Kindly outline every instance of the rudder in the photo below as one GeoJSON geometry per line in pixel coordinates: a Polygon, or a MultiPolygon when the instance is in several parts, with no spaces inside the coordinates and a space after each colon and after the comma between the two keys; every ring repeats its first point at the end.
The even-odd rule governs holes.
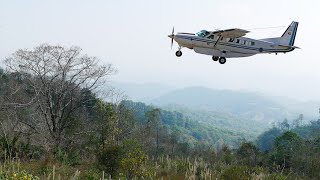
{"type": "Polygon", "coordinates": [[[287,45],[292,46],[294,45],[296,35],[298,27],[298,22],[293,21],[283,34],[281,37],[281,42],[283,45],[287,45]]]}

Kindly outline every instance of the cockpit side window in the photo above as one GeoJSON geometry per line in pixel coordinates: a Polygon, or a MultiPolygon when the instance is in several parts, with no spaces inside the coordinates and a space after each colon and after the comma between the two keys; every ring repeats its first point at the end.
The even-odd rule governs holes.
{"type": "Polygon", "coordinates": [[[198,36],[203,38],[207,36],[207,35],[211,33],[205,30],[203,30],[195,34],[198,36]]]}

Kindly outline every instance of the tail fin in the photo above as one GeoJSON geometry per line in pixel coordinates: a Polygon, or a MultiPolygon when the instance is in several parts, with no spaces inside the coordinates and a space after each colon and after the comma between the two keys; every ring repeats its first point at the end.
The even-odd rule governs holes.
{"type": "Polygon", "coordinates": [[[295,39],[298,27],[298,22],[293,21],[287,29],[283,34],[281,37],[281,44],[290,46],[294,46],[295,39]]]}

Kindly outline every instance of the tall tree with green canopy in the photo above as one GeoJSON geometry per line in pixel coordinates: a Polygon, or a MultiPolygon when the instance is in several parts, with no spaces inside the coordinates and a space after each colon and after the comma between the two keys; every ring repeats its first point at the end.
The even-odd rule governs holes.
{"type": "Polygon", "coordinates": [[[273,155],[273,156],[272,160],[278,164],[284,166],[282,167],[289,168],[292,164],[292,159],[297,151],[298,153],[301,146],[303,146],[303,140],[300,136],[293,132],[289,131],[288,131],[281,136],[276,138],[275,143],[275,152],[273,155]]]}

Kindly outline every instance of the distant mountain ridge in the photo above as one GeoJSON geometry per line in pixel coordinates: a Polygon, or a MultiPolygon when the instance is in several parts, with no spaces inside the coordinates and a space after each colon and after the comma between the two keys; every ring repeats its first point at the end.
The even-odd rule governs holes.
{"type": "Polygon", "coordinates": [[[213,90],[208,88],[200,87],[191,87],[173,91],[167,94],[161,96],[152,100],[152,103],[160,106],[164,106],[172,104],[179,105],[183,105],[192,109],[197,109],[201,110],[214,111],[229,114],[243,118],[249,118],[258,121],[263,121],[266,123],[277,121],[279,117],[289,117],[293,116],[284,106],[258,94],[249,92],[234,91],[228,90],[213,90]]]}
{"type": "MultiPolygon", "coordinates": [[[[207,114],[206,122],[216,122],[215,116],[224,117],[221,119],[231,119],[229,118],[245,120],[249,122],[258,122],[264,124],[265,127],[269,127],[272,122],[279,122],[286,118],[291,119],[295,118],[300,114],[304,115],[305,120],[309,121],[318,118],[318,108],[320,107],[320,103],[314,102],[304,102],[284,97],[277,97],[265,95],[258,93],[245,91],[227,90],[216,90],[200,86],[196,86],[177,89],[173,87],[154,83],[143,84],[121,83],[116,83],[116,87],[125,91],[125,93],[129,95],[130,99],[162,107],[162,108],[194,115],[201,113],[198,117],[204,121],[203,117],[206,117],[202,114],[207,114]]],[[[228,121],[227,124],[232,124],[232,121],[228,121]]]]}

